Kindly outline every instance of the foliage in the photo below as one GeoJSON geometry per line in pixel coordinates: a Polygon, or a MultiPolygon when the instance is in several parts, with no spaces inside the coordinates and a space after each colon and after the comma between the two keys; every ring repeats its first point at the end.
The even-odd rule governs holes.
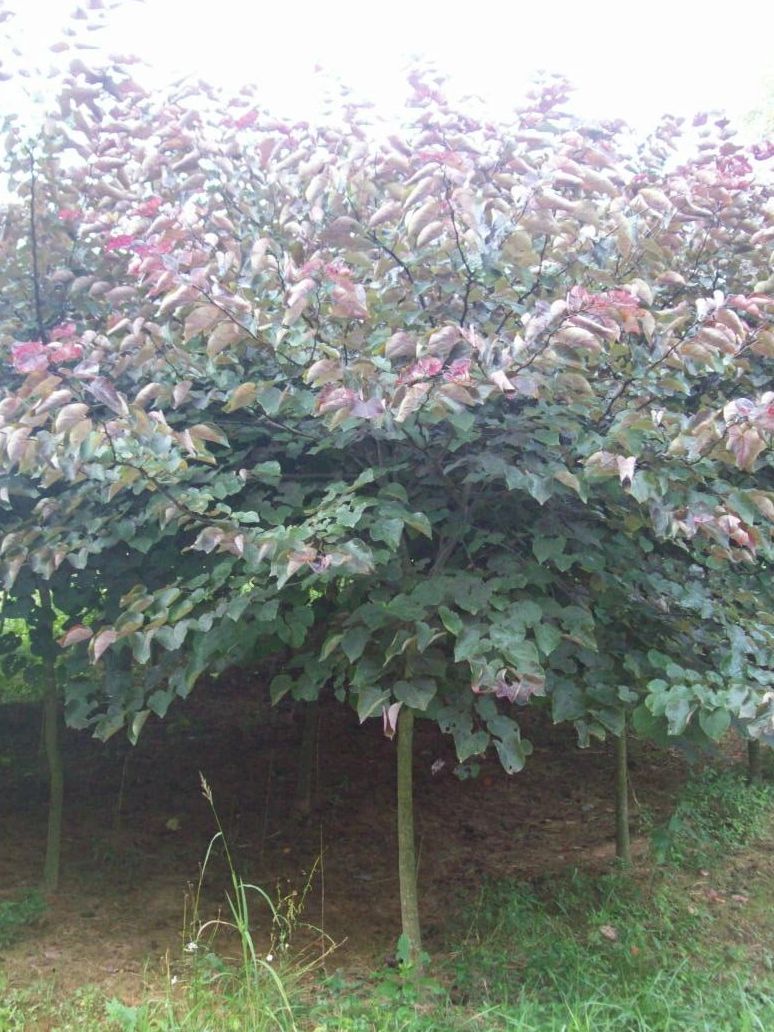
{"type": "Polygon", "coordinates": [[[0,500],[7,507],[1,550],[6,585],[33,614],[36,582],[49,579],[55,603],[72,621],[60,640],[68,663],[67,719],[107,737],[125,723],[135,738],[147,716],[189,692],[200,674],[285,649],[288,659],[271,692],[310,701],[329,683],[366,718],[381,714],[391,734],[401,704],[424,714],[453,736],[461,763],[493,745],[507,771],[521,770],[532,747],[521,737],[517,708],[546,694],[556,720],[574,720],[581,738],[620,731],[628,707],[641,733],[717,739],[733,718],[759,737],[771,732],[771,625],[758,619],[772,590],[759,565],[771,556],[772,329],[771,198],[767,183],[724,119],[699,118],[692,128],[668,118],[640,145],[622,124],[589,125],[571,115],[564,82],[548,78],[503,125],[449,104],[438,76],[414,71],[404,126],[394,134],[345,96],[338,117],[316,125],[284,122],[261,108],[250,87],[229,99],[199,85],[150,94],[122,63],[89,64],[78,56],[59,80],[55,115],[32,140],[18,117],[6,119],[6,169],[15,197],[4,208],[0,345],[4,353],[0,500]],[[86,665],[112,657],[121,677],[89,678],[86,665]]]}

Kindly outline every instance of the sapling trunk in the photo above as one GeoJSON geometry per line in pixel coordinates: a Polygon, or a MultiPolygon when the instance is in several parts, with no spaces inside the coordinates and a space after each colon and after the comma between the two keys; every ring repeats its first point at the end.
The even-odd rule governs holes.
{"type": "Polygon", "coordinates": [[[64,780],[59,729],[60,706],[53,647],[54,615],[49,588],[40,588],[41,624],[48,630],[50,639],[45,646],[43,660],[44,691],[43,708],[43,735],[49,775],[49,801],[47,839],[43,876],[44,890],[49,893],[56,892],[59,882],[63,804],[64,780]]]}
{"type": "Polygon", "coordinates": [[[413,794],[413,736],[414,714],[409,707],[402,706],[398,719],[397,770],[397,806],[399,885],[403,939],[405,944],[405,956],[414,973],[420,973],[422,965],[421,933],[418,907],[417,870],[414,833],[413,794]]]}
{"type": "Polygon", "coordinates": [[[317,736],[319,712],[319,706],[318,701],[306,704],[304,711],[304,719],[298,764],[295,803],[295,810],[301,816],[309,816],[312,806],[315,765],[317,749],[317,736]]]}
{"type": "Polygon", "coordinates": [[[631,850],[629,820],[629,788],[628,765],[628,738],[626,721],[622,730],[616,741],[616,856],[622,863],[627,865],[631,864],[631,850]]]}
{"type": "Polygon", "coordinates": [[[759,739],[749,739],[747,744],[748,766],[747,776],[748,784],[754,785],[762,783],[762,757],[761,744],[759,739]]]}

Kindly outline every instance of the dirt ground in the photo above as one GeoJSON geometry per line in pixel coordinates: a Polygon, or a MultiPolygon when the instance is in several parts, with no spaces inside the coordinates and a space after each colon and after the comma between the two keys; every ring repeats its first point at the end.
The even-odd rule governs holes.
{"type": "MultiPolygon", "coordinates": [[[[384,737],[377,720],[360,727],[350,710],[335,703],[322,709],[316,750],[314,806],[306,819],[293,813],[302,723],[291,711],[279,712],[272,727],[261,726],[262,688],[243,676],[202,688],[161,721],[149,722],[134,749],[118,736],[103,746],[82,733],[66,733],[67,777],[61,888],[38,925],[0,953],[0,969],[11,987],[51,978],[65,992],[90,983],[129,1000],[140,995],[144,980],[179,964],[184,944],[192,938],[191,905],[202,862],[217,825],[200,786],[199,771],[206,776],[241,878],[260,885],[274,898],[306,893],[303,919],[339,945],[329,966],[363,970],[383,964],[399,933],[394,790],[395,745],[384,737]]],[[[613,861],[613,746],[603,742],[579,751],[571,728],[553,728],[545,714],[525,710],[522,727],[536,748],[523,773],[508,777],[493,758],[482,763],[479,778],[463,780],[454,775],[453,743],[429,724],[418,724],[415,746],[415,797],[423,921],[429,950],[441,941],[447,918],[462,898],[472,898],[483,878],[540,878],[570,866],[603,867],[613,861]],[[439,773],[432,772],[436,760],[445,761],[439,773]]],[[[34,708],[12,707],[0,709],[0,753],[11,758],[0,769],[0,900],[35,885],[40,875],[46,823],[46,790],[36,765],[40,719],[34,708]]],[[[638,808],[655,820],[666,813],[686,770],[681,756],[636,746],[632,760],[635,830],[638,808]]],[[[200,916],[215,917],[228,885],[228,872],[218,847],[204,877],[200,916]]],[[[269,926],[265,909],[258,920],[269,926]]]]}

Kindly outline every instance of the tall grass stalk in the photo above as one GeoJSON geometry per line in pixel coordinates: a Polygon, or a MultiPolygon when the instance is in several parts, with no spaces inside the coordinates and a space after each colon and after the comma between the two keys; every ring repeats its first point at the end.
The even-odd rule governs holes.
{"type": "MultiPolygon", "coordinates": [[[[286,1032],[299,1032],[292,998],[300,983],[312,973],[336,946],[329,938],[324,940],[324,948],[317,952],[323,933],[315,929],[315,954],[304,948],[290,960],[291,939],[300,922],[300,915],[320,858],[315,863],[300,894],[292,892],[276,901],[259,885],[245,882],[240,876],[213,799],[213,793],[204,776],[200,774],[202,792],[212,811],[217,830],[208,844],[195,893],[191,918],[195,934],[186,948],[194,954],[202,941],[210,943],[221,929],[231,929],[238,937],[240,949],[239,992],[249,1026],[256,1029],[273,1028],[286,1032]],[[203,922],[199,917],[203,882],[217,843],[221,846],[229,872],[230,890],[226,895],[230,918],[219,916],[203,922]],[[258,949],[252,930],[251,914],[255,900],[267,908],[270,920],[268,952],[258,949]]],[[[219,974],[225,977],[229,972],[225,969],[219,974]]]]}

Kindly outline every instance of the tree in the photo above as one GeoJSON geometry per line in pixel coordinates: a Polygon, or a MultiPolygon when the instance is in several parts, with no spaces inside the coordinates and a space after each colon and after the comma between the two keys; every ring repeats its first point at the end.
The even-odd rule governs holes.
{"type": "MultiPolygon", "coordinates": [[[[5,583],[30,564],[44,577],[69,565],[99,573],[105,612],[70,626],[63,643],[98,664],[109,649],[129,650],[147,676],[101,694],[81,680],[66,684],[68,712],[104,736],[126,722],[135,736],[150,711],[162,716],[174,696],[188,694],[201,672],[254,661],[259,651],[285,645],[293,653],[271,692],[313,702],[327,683],[365,719],[380,714],[388,731],[423,715],[453,735],[460,764],[494,746],[506,771],[520,771],[531,749],[519,730],[518,707],[549,693],[555,719],[574,719],[582,735],[624,732],[627,715],[643,734],[665,717],[670,734],[686,734],[692,716],[711,731],[742,708],[709,684],[707,656],[687,654],[679,685],[653,675],[654,654],[627,666],[629,637],[641,623],[665,662],[702,630],[710,606],[719,628],[731,625],[733,606],[716,584],[771,557],[771,441],[774,401],[766,363],[773,357],[770,194],[724,120],[696,125],[699,147],[688,161],[676,158],[688,129],[670,118],[639,147],[622,124],[587,125],[570,115],[563,81],[543,82],[505,125],[450,106],[437,76],[414,72],[405,128],[395,135],[372,125],[354,103],[343,102],[340,124],[291,124],[261,110],[249,88],[228,102],[214,91],[185,85],[167,97],[146,93],[122,67],[90,68],[80,61],[62,80],[58,118],[30,148],[17,126],[8,127],[8,170],[19,199],[7,209],[0,330],[7,360],[2,412],[5,583]],[[691,572],[689,599],[667,568],[691,572]]],[[[410,872],[408,731],[400,733],[404,877],[410,872]]],[[[413,956],[419,955],[418,918],[403,911],[413,956]]]]}

